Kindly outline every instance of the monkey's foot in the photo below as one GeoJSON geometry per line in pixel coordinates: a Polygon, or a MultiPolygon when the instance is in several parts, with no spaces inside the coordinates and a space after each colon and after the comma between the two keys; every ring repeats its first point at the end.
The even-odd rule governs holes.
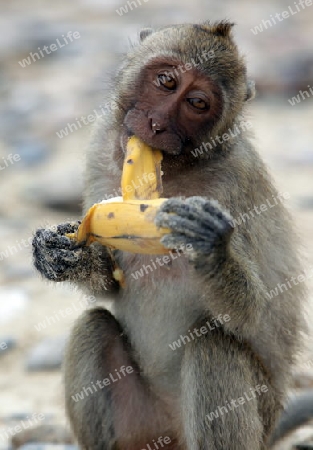
{"type": "Polygon", "coordinates": [[[218,247],[226,247],[233,229],[231,222],[232,218],[227,212],[223,210],[217,201],[204,198],[199,196],[184,199],[178,197],[171,198],[164,202],[160,208],[156,216],[155,222],[157,226],[172,229],[171,233],[167,234],[161,239],[161,243],[170,250],[181,246],[192,245],[192,249],[195,254],[208,254],[218,247]]]}

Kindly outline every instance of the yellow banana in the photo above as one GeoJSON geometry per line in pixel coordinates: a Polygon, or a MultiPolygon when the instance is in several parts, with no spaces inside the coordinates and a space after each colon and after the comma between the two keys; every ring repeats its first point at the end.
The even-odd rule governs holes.
{"type": "Polygon", "coordinates": [[[159,254],[163,254],[169,251],[160,244],[160,238],[170,231],[164,228],[157,229],[154,223],[154,218],[159,207],[164,201],[164,199],[147,200],[130,200],[126,202],[122,202],[122,198],[116,198],[111,201],[93,205],[89,210],[81,224],[76,234],[75,238],[79,243],[86,242],[87,245],[95,241],[99,242],[103,245],[113,248],[136,253],[159,254]]]}
{"type": "Polygon", "coordinates": [[[147,145],[135,136],[133,136],[128,140],[122,175],[121,184],[123,199],[125,201],[135,199],[145,199],[149,200],[159,198],[162,191],[161,169],[162,153],[158,150],[153,150],[147,145]]]}
{"type": "Polygon", "coordinates": [[[94,205],[89,209],[76,233],[67,236],[87,245],[95,241],[111,248],[137,253],[156,254],[164,254],[170,251],[161,245],[160,240],[163,235],[169,233],[170,230],[163,228],[158,229],[154,223],[155,216],[159,207],[167,199],[158,197],[162,191],[161,168],[162,153],[157,150],[153,150],[134,136],[129,139],[123,169],[121,184],[123,196],[108,200],[94,205]]]}

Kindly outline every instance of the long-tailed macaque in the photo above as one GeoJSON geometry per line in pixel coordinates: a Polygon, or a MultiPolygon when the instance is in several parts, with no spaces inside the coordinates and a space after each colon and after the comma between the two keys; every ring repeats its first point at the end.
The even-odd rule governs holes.
{"type": "Polygon", "coordinates": [[[73,431],[82,450],[159,450],[262,450],[267,448],[270,436],[281,411],[290,379],[291,366],[300,345],[304,284],[290,282],[301,273],[296,241],[289,216],[283,204],[286,195],[276,192],[265,166],[250,141],[250,124],[244,117],[247,101],[253,97],[254,85],[247,77],[245,63],[232,38],[232,24],[226,22],[212,23],[167,26],[156,31],[146,29],[141,32],[139,45],[131,49],[114,80],[115,88],[109,93],[114,109],[98,124],[87,159],[84,210],[119,191],[126,143],[129,136],[135,135],[152,147],[162,151],[163,197],[168,198],[156,215],[156,225],[171,229],[161,240],[168,249],[188,248],[192,250],[172,253],[169,261],[150,255],[111,251],[97,243],[87,246],[77,246],[64,234],[76,229],[78,224],[59,225],[56,230],[38,230],[33,238],[35,266],[46,278],[56,281],[71,281],[112,302],[113,314],[101,306],[85,311],[73,327],[65,358],[65,390],[67,411],[73,431]],[[124,273],[123,287],[114,279],[113,272],[117,265],[124,273]],[[283,284],[277,295],[270,293],[283,284]]]}

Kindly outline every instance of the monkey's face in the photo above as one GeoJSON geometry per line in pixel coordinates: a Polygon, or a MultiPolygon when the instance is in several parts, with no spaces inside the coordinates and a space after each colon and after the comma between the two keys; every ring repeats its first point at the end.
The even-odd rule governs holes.
{"type": "Polygon", "coordinates": [[[208,131],[218,119],[221,109],[221,93],[217,85],[205,75],[189,64],[188,66],[179,61],[158,58],[154,60],[142,69],[134,95],[135,100],[125,117],[124,123],[129,133],[136,135],[152,147],[174,155],[180,154],[185,146],[189,144],[196,146],[203,130],[208,131]]]}

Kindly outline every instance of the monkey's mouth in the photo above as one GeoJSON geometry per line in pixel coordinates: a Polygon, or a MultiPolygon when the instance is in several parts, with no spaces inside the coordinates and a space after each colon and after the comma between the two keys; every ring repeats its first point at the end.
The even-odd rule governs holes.
{"type": "Polygon", "coordinates": [[[171,142],[169,138],[168,140],[167,138],[163,140],[159,139],[148,139],[143,136],[137,136],[139,137],[148,145],[153,149],[162,151],[162,152],[170,155],[177,156],[181,154],[182,150],[182,144],[177,145],[175,142],[171,142]]]}
{"type": "Polygon", "coordinates": [[[139,110],[130,110],[127,114],[124,121],[125,130],[128,136],[135,135],[152,148],[161,151],[170,155],[178,155],[182,152],[183,146],[183,142],[177,133],[171,130],[153,131],[149,120],[139,110]]]}

